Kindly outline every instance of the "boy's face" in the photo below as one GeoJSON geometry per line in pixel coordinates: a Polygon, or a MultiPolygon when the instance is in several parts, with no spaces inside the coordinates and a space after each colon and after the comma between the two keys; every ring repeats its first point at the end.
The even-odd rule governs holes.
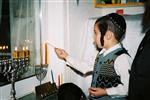
{"type": "Polygon", "coordinates": [[[102,46],[100,42],[101,34],[100,32],[97,24],[95,24],[94,27],[94,37],[93,35],[94,39],[94,44],[97,49],[102,48],[102,46]]]}

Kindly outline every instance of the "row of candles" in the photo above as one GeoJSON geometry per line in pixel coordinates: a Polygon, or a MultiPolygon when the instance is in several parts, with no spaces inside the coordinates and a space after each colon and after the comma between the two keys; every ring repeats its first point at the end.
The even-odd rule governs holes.
{"type": "MultiPolygon", "coordinates": [[[[24,46],[20,49],[19,50],[17,46],[15,46],[14,50],[12,54],[12,55],[14,59],[21,58],[29,58],[30,56],[30,52],[28,48],[28,46],[24,46]]],[[[8,58],[5,56],[10,56],[11,58],[11,53],[6,50],[8,50],[8,46],[6,45],[7,46],[4,45],[2,46],[0,46],[0,53],[3,58],[8,58]]]]}
{"type": "Polygon", "coordinates": [[[6,45],[1,45],[0,48],[0,50],[7,50],[8,48],[8,46],[6,45]]]}
{"type": "Polygon", "coordinates": [[[11,54],[9,50],[9,46],[7,45],[0,45],[0,60],[5,60],[11,58],[11,54]]]}
{"type": "MultiPolygon", "coordinates": [[[[18,46],[17,48],[16,46],[13,52],[13,58],[21,58],[30,57],[30,52],[28,48],[28,46],[23,46],[21,50],[18,50],[18,46]]],[[[48,64],[48,43],[45,43],[45,64],[48,64]]],[[[44,57],[43,52],[43,44],[40,49],[40,64],[43,64],[43,55],[44,57]]]]}
{"type": "Polygon", "coordinates": [[[13,52],[13,57],[14,59],[21,58],[29,58],[30,56],[30,52],[27,45],[25,48],[23,45],[22,50],[18,50],[18,48],[16,46],[13,52]]]}
{"type": "MultiPolygon", "coordinates": [[[[12,56],[14,56],[12,57],[16,59],[17,58],[23,58],[30,57],[30,52],[28,48],[28,46],[23,46],[21,50],[20,48],[19,51],[17,46],[15,46],[12,56]]],[[[48,64],[48,43],[45,43],[45,64],[48,64]]],[[[43,44],[40,49],[40,62],[41,66],[43,63],[43,55],[44,57],[43,52],[43,44]]],[[[0,50],[2,54],[2,51],[4,51],[8,49],[8,46],[2,45],[4,46],[0,46],[0,50]]]]}
{"type": "Polygon", "coordinates": [[[43,45],[41,45],[40,50],[40,64],[43,65],[43,57],[45,56],[45,64],[49,65],[47,64],[49,64],[48,59],[49,61],[48,56],[49,56],[48,53],[48,43],[47,42],[44,44],[45,48],[44,46],[45,50],[45,55],[43,53],[43,45]]]}

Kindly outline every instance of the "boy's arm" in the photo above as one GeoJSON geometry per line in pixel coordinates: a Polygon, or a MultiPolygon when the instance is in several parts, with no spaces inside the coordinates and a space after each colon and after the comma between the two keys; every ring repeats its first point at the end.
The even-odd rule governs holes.
{"type": "MultiPolygon", "coordinates": [[[[75,59],[69,56],[67,57],[66,61],[68,65],[70,65],[73,68],[79,71],[83,74],[85,74],[89,72],[93,71],[93,66],[94,66],[94,63],[93,64],[87,64],[87,62],[83,62],[83,61],[75,59]]],[[[94,62],[94,61],[93,62],[94,62]]]]}
{"type": "Polygon", "coordinates": [[[83,62],[83,61],[71,58],[68,53],[64,50],[59,48],[55,48],[55,51],[58,57],[59,58],[66,61],[69,66],[79,71],[83,74],[86,75],[88,71],[89,72],[93,71],[94,62],[94,58],[93,60],[93,64],[89,64],[88,62],[83,62]]]}
{"type": "Polygon", "coordinates": [[[116,87],[114,87],[106,89],[108,95],[112,96],[116,96],[123,97],[128,95],[128,91],[129,77],[129,71],[131,67],[132,60],[127,54],[123,54],[119,56],[118,56],[115,61],[114,63],[114,67],[116,71],[116,73],[120,76],[122,84],[120,84],[116,87]]]}

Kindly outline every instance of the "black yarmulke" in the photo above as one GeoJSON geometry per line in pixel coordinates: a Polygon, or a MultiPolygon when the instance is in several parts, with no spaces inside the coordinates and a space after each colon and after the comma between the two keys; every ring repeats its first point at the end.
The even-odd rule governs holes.
{"type": "Polygon", "coordinates": [[[127,32],[126,31],[126,24],[125,20],[122,15],[120,15],[116,13],[115,13],[108,14],[109,17],[113,24],[123,33],[127,32]]]}

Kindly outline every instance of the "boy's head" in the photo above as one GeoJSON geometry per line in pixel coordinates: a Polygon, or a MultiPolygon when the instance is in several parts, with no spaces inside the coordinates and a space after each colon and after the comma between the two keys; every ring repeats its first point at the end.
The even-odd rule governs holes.
{"type": "Polygon", "coordinates": [[[58,90],[58,100],[86,100],[86,97],[84,93],[81,89],[81,88],[76,85],[73,83],[65,83],[61,85],[58,90]]]}
{"type": "Polygon", "coordinates": [[[111,13],[109,14],[104,16],[97,19],[94,26],[94,40],[96,41],[94,41],[96,45],[97,48],[106,48],[110,46],[111,44],[115,44],[121,41],[122,41],[123,37],[124,38],[126,30],[126,23],[124,18],[122,18],[124,17],[115,13],[111,13]]]}

